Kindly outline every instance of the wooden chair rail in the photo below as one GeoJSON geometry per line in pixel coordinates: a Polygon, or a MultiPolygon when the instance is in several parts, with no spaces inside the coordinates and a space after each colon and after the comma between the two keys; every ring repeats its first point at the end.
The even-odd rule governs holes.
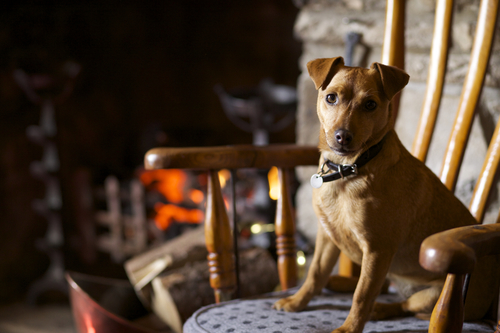
{"type": "Polygon", "coordinates": [[[145,169],[175,168],[202,169],[227,169],[250,168],[260,168],[265,169],[274,166],[288,168],[303,165],[317,165],[319,160],[320,154],[317,146],[303,146],[274,144],[276,145],[261,146],[243,145],[212,147],[174,148],[156,148],[149,150],[145,156],[145,169]]]}
{"type": "Polygon", "coordinates": [[[457,228],[441,232],[433,235],[425,239],[421,246],[420,255],[420,264],[426,269],[433,272],[441,273],[464,274],[471,273],[473,270],[478,257],[489,255],[500,254],[500,224],[490,224],[488,225],[476,225],[457,228]]]}

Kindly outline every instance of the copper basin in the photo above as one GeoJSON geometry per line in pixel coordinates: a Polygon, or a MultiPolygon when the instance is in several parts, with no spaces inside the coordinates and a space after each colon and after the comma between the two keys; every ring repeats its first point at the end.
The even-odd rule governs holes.
{"type": "Polygon", "coordinates": [[[122,280],[91,276],[84,274],[73,272],[67,272],[66,277],[69,284],[71,305],[76,327],[79,333],[147,333],[170,332],[162,322],[161,324],[156,320],[140,320],[146,318],[150,319],[151,315],[143,306],[137,297],[131,284],[127,280],[122,280]],[[148,322],[148,327],[137,324],[135,321],[148,322]]]}

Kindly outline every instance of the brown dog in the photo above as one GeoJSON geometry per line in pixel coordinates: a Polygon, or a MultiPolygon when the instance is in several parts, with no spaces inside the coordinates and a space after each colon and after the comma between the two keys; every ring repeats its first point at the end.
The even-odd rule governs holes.
{"type": "MultiPolygon", "coordinates": [[[[296,294],[276,302],[274,306],[278,310],[299,311],[305,308],[313,296],[321,291],[326,284],[341,251],[361,267],[361,272],[354,294],[351,310],[343,325],[333,332],[361,332],[367,320],[421,313],[427,314],[431,312],[441,292],[445,276],[425,271],[418,262],[420,244],[429,235],[455,227],[474,224],[475,220],[463,205],[424,164],[412,156],[402,145],[393,129],[394,122],[390,101],[408,83],[409,75],[397,68],[375,63],[369,69],[344,66],[342,57],[327,59],[318,59],[308,63],[308,71],[318,91],[317,111],[321,125],[319,143],[321,154],[320,169],[324,171],[326,162],[331,171],[323,176],[313,194],[313,204],[319,223],[314,257],[305,282],[296,294]],[[406,300],[395,304],[380,304],[375,301],[387,276],[395,284],[406,300]],[[320,185],[323,179],[332,178],[335,173],[339,179],[320,185]]],[[[482,305],[466,306],[466,318],[481,318],[489,307],[486,300],[482,305]]],[[[483,299],[484,295],[469,295],[468,299],[483,299]]]]}

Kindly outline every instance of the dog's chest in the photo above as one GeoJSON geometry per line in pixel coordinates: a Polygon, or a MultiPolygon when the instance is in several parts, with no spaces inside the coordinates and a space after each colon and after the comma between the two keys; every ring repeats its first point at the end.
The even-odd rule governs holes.
{"type": "Polygon", "coordinates": [[[373,199],[367,195],[368,185],[362,178],[355,180],[341,180],[335,183],[326,184],[315,193],[315,200],[324,214],[319,220],[328,235],[337,245],[344,252],[355,261],[361,260],[362,254],[362,250],[366,244],[366,240],[365,233],[367,229],[368,217],[368,207],[373,205],[373,199]]]}

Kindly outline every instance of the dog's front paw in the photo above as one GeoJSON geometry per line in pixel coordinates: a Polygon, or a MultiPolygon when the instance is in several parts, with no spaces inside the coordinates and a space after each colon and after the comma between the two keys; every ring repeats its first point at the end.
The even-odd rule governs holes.
{"type": "Polygon", "coordinates": [[[303,310],[306,306],[308,302],[303,300],[301,297],[297,297],[297,295],[293,295],[288,297],[287,297],[278,301],[274,303],[273,308],[277,310],[289,312],[297,312],[303,310]]]}
{"type": "Polygon", "coordinates": [[[362,332],[358,330],[354,330],[350,328],[346,327],[344,325],[332,331],[331,333],[355,333],[362,332]]]}

